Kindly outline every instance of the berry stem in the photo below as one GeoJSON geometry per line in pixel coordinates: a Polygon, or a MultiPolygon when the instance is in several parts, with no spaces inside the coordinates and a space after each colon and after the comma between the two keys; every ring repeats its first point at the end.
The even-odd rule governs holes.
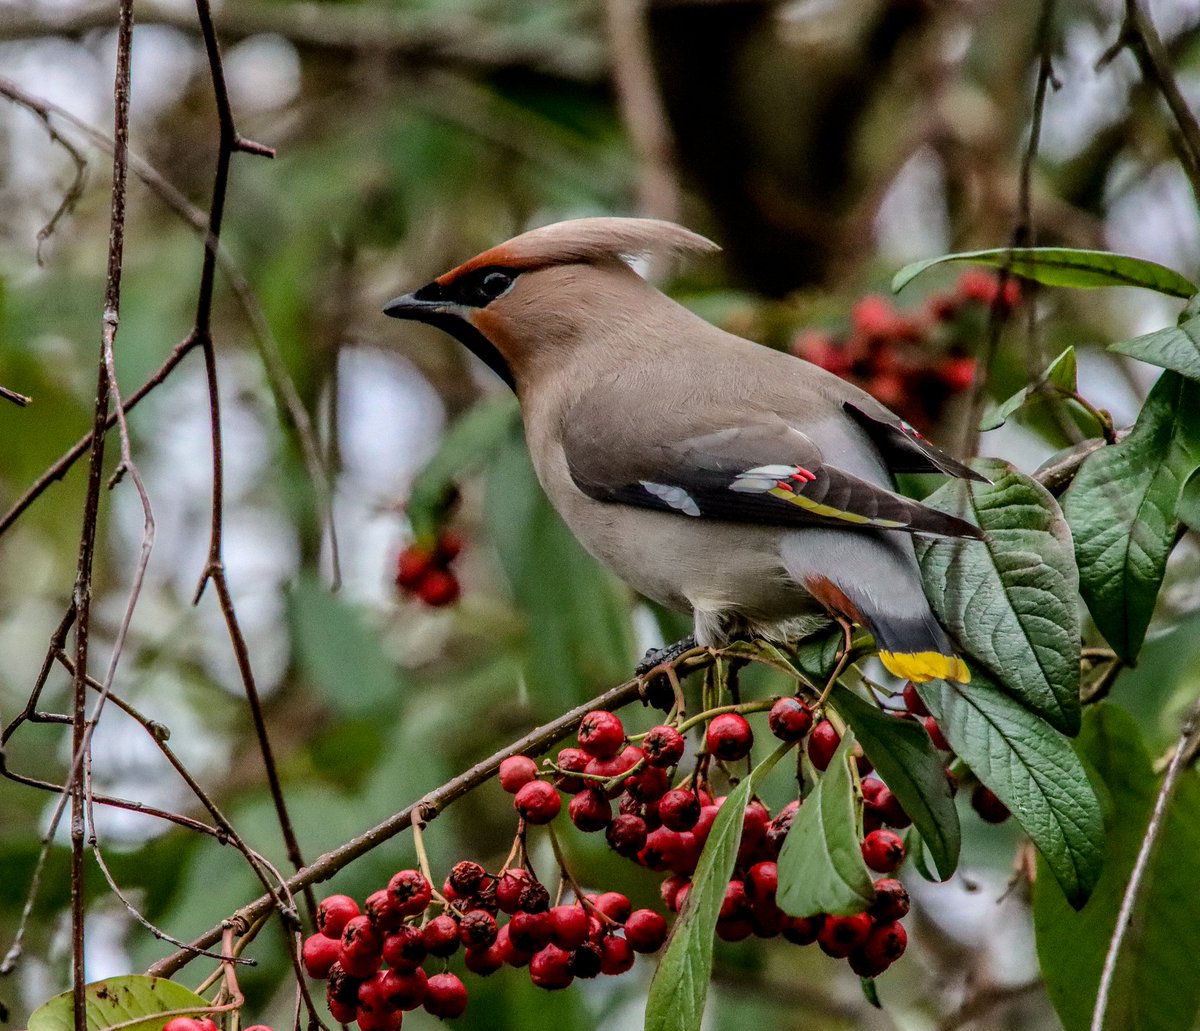
{"type": "Polygon", "coordinates": [[[705,710],[686,720],[677,727],[681,735],[700,723],[706,722],[716,716],[728,713],[744,714],[769,710],[779,699],[775,697],[768,699],[761,699],[743,703],[720,706],[705,710]]]}
{"type": "Polygon", "coordinates": [[[587,900],[584,892],[570,871],[553,824],[547,824],[552,849],[563,881],[569,885],[577,900],[587,911],[599,918],[602,922],[614,927],[619,926],[617,923],[587,900]]]}

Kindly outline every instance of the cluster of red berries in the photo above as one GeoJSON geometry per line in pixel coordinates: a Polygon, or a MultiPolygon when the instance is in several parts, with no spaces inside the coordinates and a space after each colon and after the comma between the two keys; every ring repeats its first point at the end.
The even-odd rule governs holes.
{"type": "MultiPolygon", "coordinates": [[[[566,810],[574,826],[587,833],[604,832],[612,850],[649,870],[667,874],[660,891],[669,911],[679,913],[691,889],[691,878],[724,797],[713,797],[699,776],[686,777],[673,788],[670,772],[684,755],[685,740],[677,726],[656,726],[642,737],[640,746],[628,743],[620,718],[610,712],[596,711],[583,718],[578,733],[578,746],[560,749],[552,768],[554,785],[538,778],[538,765],[525,755],[508,759],[500,767],[501,786],[515,795],[514,806],[529,823],[552,821],[562,806],[556,787],[571,797],[566,810]]],[[[860,976],[876,976],[904,953],[908,936],[899,921],[908,911],[908,895],[900,882],[887,876],[876,883],[876,901],[869,912],[848,916],[822,915],[801,919],[784,914],[776,904],[778,854],[801,802],[794,800],[773,816],[763,801],[754,798],[743,811],[741,845],[716,926],[716,935],[727,941],[780,936],[798,945],[817,943],[828,955],[846,959],[860,976]]],[[[868,831],[862,845],[865,860],[876,873],[894,872],[904,860],[904,841],[881,823],[904,826],[911,821],[878,777],[864,780],[868,831]]],[[[835,727],[825,719],[815,724],[811,708],[796,696],[776,700],[767,719],[773,735],[791,743],[809,736],[808,751],[818,769],[826,769],[840,740],[835,727]]],[[[705,750],[709,756],[727,763],[745,759],[753,744],[753,730],[743,715],[729,711],[712,717],[705,731],[705,750]]],[[[865,758],[858,757],[860,774],[871,772],[865,758]]]]}
{"type": "Polygon", "coordinates": [[[850,332],[840,337],[824,330],[810,329],[797,334],[790,348],[794,354],[862,387],[919,429],[927,429],[938,420],[948,398],[969,388],[975,376],[975,359],[968,355],[964,341],[972,334],[969,318],[987,314],[995,304],[1008,311],[1019,303],[1021,291],[1018,281],[1009,277],[1002,286],[998,275],[975,268],[961,274],[954,292],[930,295],[921,311],[900,311],[884,296],[869,295],[860,299],[852,309],[850,332]]]}
{"type": "Polygon", "coordinates": [[[328,980],[326,997],[332,1016],[343,1024],[357,1023],[361,1031],[397,1031],[405,1011],[421,1007],[434,1016],[451,1020],[466,1011],[468,988],[457,975],[445,969],[445,961],[462,947],[467,971],[485,977],[505,966],[528,967],[532,984],[548,990],[567,988],[574,979],[621,974],[633,966],[635,954],[654,952],[664,943],[667,931],[665,918],[649,909],[634,910],[624,894],[608,892],[553,906],[547,888],[525,868],[513,867],[492,876],[478,863],[463,861],[454,866],[436,901],[432,885],[420,871],[406,868],[393,876],[387,887],[368,896],[362,909],[347,895],[333,895],[321,901],[317,915],[318,931],[303,944],[303,960],[310,977],[328,980]],[[426,963],[441,968],[427,974],[426,963]],[[440,906],[442,911],[430,917],[429,910],[440,906]]]}
{"type": "Polygon", "coordinates": [[[450,605],[458,599],[461,585],[449,566],[462,550],[463,540],[452,531],[443,529],[432,546],[415,542],[401,551],[396,562],[395,585],[406,594],[416,596],[427,605],[435,608],[450,605]]]}
{"type": "MultiPolygon", "coordinates": [[[[906,714],[911,717],[920,720],[935,747],[940,751],[948,753],[953,759],[953,751],[937,723],[919,696],[914,685],[910,682],[904,687],[903,696],[906,714]]],[[[986,822],[996,824],[1007,821],[1011,815],[1010,811],[993,792],[981,783],[976,783],[972,791],[971,804],[977,815],[986,822]]],[[[958,778],[951,768],[946,769],[953,790],[957,790],[958,778]]]]}

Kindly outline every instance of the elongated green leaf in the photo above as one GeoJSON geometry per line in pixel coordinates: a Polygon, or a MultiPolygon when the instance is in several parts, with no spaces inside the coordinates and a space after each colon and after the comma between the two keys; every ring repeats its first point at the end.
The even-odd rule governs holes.
{"type": "Polygon", "coordinates": [[[1076,378],[1077,366],[1074,346],[1064,350],[1050,365],[1036,383],[1022,388],[982,417],[979,427],[981,432],[986,432],[1000,427],[1011,417],[1045,389],[1054,389],[1065,395],[1074,394],[1077,388],[1076,378]]]}
{"type": "MultiPolygon", "coordinates": [[[[191,1015],[202,1015],[211,1005],[208,1001],[181,985],[166,979],[137,975],[130,975],[106,979],[85,986],[86,1023],[88,1031],[101,1031],[114,1025],[134,1021],[121,1031],[159,1031],[168,1020],[160,1015],[172,1010],[189,1010],[191,1015]]],[[[73,1031],[73,994],[68,991],[49,1000],[30,1014],[27,1031],[73,1031]]]]}
{"type": "Polygon", "coordinates": [[[1130,435],[1120,443],[1097,450],[1086,459],[1063,497],[1063,510],[1073,534],[1080,577],[1080,590],[1097,627],[1122,660],[1132,663],[1141,649],[1177,529],[1176,508],[1183,484],[1200,462],[1200,385],[1167,371],[1153,388],[1130,435]]]}
{"type": "Polygon", "coordinates": [[[1041,485],[1002,461],[984,460],[975,465],[993,484],[951,481],[924,502],[941,511],[962,515],[989,533],[989,542],[947,538],[914,540],[927,596],[940,622],[952,633],[971,659],[1021,702],[1067,735],[1078,732],[1080,714],[1078,697],[1080,628],[1077,607],[1078,580],[1070,532],[1054,497],[1041,485]]]}
{"type": "Polygon", "coordinates": [[[435,537],[446,505],[455,490],[455,480],[466,472],[481,466],[511,437],[513,429],[519,421],[519,411],[516,398],[507,394],[481,402],[457,419],[444,434],[437,451],[413,482],[406,510],[417,538],[429,542],[435,537]]]}
{"type": "Polygon", "coordinates": [[[1200,468],[1196,468],[1190,475],[1182,488],[1176,509],[1179,520],[1194,531],[1200,532],[1200,468]]]}
{"type": "Polygon", "coordinates": [[[936,718],[947,740],[981,781],[1003,801],[1038,848],[1072,906],[1078,908],[1086,902],[1099,877],[1104,851],[1104,831],[1099,802],[1077,755],[1062,735],[979,675],[966,685],[932,681],[917,686],[920,694],[936,718]]]}
{"type": "Polygon", "coordinates": [[[1196,287],[1178,272],[1154,262],[1130,256],[1101,251],[1049,247],[1045,248],[1001,248],[951,254],[911,264],[898,271],[892,280],[892,290],[897,292],[929,268],[948,262],[969,262],[998,268],[1007,267],[1013,274],[1051,286],[1086,288],[1113,286],[1139,286],[1173,296],[1188,298],[1196,293],[1196,287]]]}
{"type": "Polygon", "coordinates": [[[916,723],[889,716],[837,683],[830,696],[830,703],[850,726],[868,758],[909,815],[924,841],[941,879],[951,877],[957,865],[961,842],[960,824],[942,761],[924,729],[916,723]]]}
{"type": "MultiPolygon", "coordinates": [[[[1034,893],[1034,918],[1039,959],[1047,990],[1066,1031],[1089,1031],[1103,965],[1116,924],[1118,913],[1150,816],[1158,785],[1150,757],[1134,719],[1117,707],[1106,702],[1089,711],[1077,746],[1106,789],[1106,851],[1103,871],[1087,908],[1073,913],[1051,877],[1037,876],[1034,893]]],[[[1189,772],[1175,797],[1145,879],[1141,905],[1129,926],[1110,994],[1107,1028],[1155,1031],[1194,1027],[1200,1004],[1200,980],[1195,975],[1195,958],[1200,952],[1200,898],[1194,890],[1195,875],[1190,863],[1181,860],[1200,851],[1200,778],[1189,772]]]]}
{"type": "Polygon", "coordinates": [[[740,845],[745,807],[752,798],[763,778],[791,746],[783,745],[757,766],[728,796],[718,812],[696,869],[685,907],[673,927],[666,949],[652,980],[646,1007],[645,1031],[699,1031],[711,974],[716,923],[740,845]]]}
{"type": "Polygon", "coordinates": [[[301,666],[307,679],[326,701],[342,712],[361,713],[385,707],[395,707],[403,697],[403,678],[395,664],[383,651],[379,634],[368,625],[363,614],[341,597],[331,593],[312,577],[300,578],[288,599],[288,614],[301,666]]]}
{"type": "Polygon", "coordinates": [[[808,917],[819,913],[848,914],[865,910],[874,898],[873,880],[862,856],[855,808],[856,804],[848,762],[855,736],[848,730],[827,769],[799,808],[778,859],[778,904],[785,913],[800,917],[808,917]]]}
{"type": "Polygon", "coordinates": [[[1108,350],[1174,371],[1192,380],[1200,380],[1200,296],[1193,298],[1180,314],[1177,325],[1139,336],[1130,340],[1111,344],[1108,350]]]}

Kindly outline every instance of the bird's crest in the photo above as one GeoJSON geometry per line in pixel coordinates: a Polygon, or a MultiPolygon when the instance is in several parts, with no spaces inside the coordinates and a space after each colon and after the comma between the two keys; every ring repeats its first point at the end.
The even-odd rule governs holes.
{"type": "Polygon", "coordinates": [[[591,217],[559,222],[526,232],[480,254],[438,278],[438,284],[448,283],[475,269],[490,266],[517,269],[528,269],[552,265],[607,262],[642,256],[670,256],[686,252],[710,253],[719,249],[713,242],[681,226],[664,220],[614,217],[591,217]]]}

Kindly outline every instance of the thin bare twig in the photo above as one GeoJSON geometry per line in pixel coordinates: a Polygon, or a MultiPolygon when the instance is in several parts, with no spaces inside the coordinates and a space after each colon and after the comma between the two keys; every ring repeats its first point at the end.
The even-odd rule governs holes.
{"type": "Polygon", "coordinates": [[[28,396],[12,390],[0,385],[0,398],[8,401],[20,407],[24,407],[31,403],[32,399],[28,396]]]}
{"type": "Polygon", "coordinates": [[[1181,774],[1195,759],[1200,746],[1200,701],[1196,702],[1183,725],[1176,748],[1157,796],[1154,807],[1120,906],[1113,935],[1106,954],[1090,1026],[1093,1031],[1104,1031],[1114,977],[1127,933],[1133,922],[1136,908],[1146,880],[1146,873],[1166,822],[1167,812],[1178,786],[1181,774]]]}

